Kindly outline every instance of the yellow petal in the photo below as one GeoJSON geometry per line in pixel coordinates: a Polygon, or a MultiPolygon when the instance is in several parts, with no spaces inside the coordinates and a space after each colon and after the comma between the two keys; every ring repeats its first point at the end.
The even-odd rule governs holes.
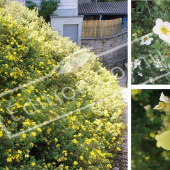
{"type": "Polygon", "coordinates": [[[159,136],[157,136],[157,146],[159,147],[160,146],[165,149],[168,150],[170,150],[170,130],[164,132],[159,136]]]}

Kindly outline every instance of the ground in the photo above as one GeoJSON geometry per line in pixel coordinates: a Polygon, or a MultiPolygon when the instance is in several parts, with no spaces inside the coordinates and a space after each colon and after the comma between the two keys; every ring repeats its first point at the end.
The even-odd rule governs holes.
{"type": "MultiPolygon", "coordinates": [[[[116,160],[115,158],[116,167],[113,168],[113,170],[128,170],[128,139],[127,141],[128,137],[128,133],[126,130],[124,133],[122,146],[121,147],[122,151],[118,153],[116,160]]],[[[127,79],[127,73],[126,75],[123,79],[119,80],[119,83],[118,83],[123,89],[123,93],[122,100],[127,106],[125,108],[123,113],[122,114],[122,119],[125,124],[128,124],[128,96],[127,79]]]]}

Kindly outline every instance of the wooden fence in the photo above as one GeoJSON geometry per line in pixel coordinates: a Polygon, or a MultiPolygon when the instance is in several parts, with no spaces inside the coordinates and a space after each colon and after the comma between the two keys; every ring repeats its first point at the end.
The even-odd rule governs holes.
{"type": "Polygon", "coordinates": [[[106,37],[114,35],[120,32],[121,32],[122,20],[122,18],[117,18],[119,19],[107,20],[97,20],[83,21],[82,38],[91,37],[106,37]]]}

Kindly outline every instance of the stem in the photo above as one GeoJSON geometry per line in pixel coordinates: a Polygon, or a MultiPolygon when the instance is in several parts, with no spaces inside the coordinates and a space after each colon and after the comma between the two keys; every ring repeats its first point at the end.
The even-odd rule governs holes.
{"type": "Polygon", "coordinates": [[[148,10],[152,24],[153,26],[153,20],[151,16],[150,8],[149,7],[148,0],[146,0],[147,6],[148,6],[148,10]]]}

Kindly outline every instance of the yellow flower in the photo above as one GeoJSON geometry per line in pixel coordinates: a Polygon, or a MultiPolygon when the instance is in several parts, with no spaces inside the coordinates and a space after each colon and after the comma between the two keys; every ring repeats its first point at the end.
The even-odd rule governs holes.
{"type": "Polygon", "coordinates": [[[30,156],[27,154],[24,156],[27,158],[30,156]]]}
{"type": "Polygon", "coordinates": [[[0,137],[4,136],[3,135],[3,132],[1,130],[0,132],[0,137]]]}
{"type": "Polygon", "coordinates": [[[157,147],[161,147],[167,150],[170,150],[170,142],[169,144],[170,138],[170,130],[166,131],[159,135],[156,135],[155,139],[157,140],[157,147]]]}
{"type": "Polygon", "coordinates": [[[74,165],[78,165],[78,162],[76,161],[74,161],[74,165]]]}
{"type": "Polygon", "coordinates": [[[111,164],[107,164],[107,168],[108,167],[111,169],[112,168],[111,164]]]}
{"type": "Polygon", "coordinates": [[[35,132],[31,132],[31,136],[35,137],[36,135],[36,133],[35,132]]]}
{"type": "Polygon", "coordinates": [[[11,73],[10,72],[10,76],[13,76],[15,74],[11,73]]]}
{"type": "Polygon", "coordinates": [[[22,97],[21,96],[20,92],[19,94],[17,94],[18,97],[22,97]]]}
{"type": "Polygon", "coordinates": [[[94,151],[92,151],[91,154],[91,156],[96,156],[96,155],[94,151]]]}
{"type": "Polygon", "coordinates": [[[22,154],[22,151],[20,150],[17,151],[19,152],[17,153],[22,154]]]}
{"type": "Polygon", "coordinates": [[[26,134],[22,134],[22,137],[25,138],[26,138],[26,134]]]}
{"type": "Polygon", "coordinates": [[[7,158],[7,162],[11,162],[10,163],[12,162],[12,158],[7,158]]]}
{"type": "Polygon", "coordinates": [[[150,135],[150,137],[154,138],[155,137],[155,133],[151,132],[150,135]]]}
{"type": "Polygon", "coordinates": [[[37,131],[40,132],[42,131],[41,128],[37,128],[37,131]]]}
{"type": "Polygon", "coordinates": [[[58,140],[59,139],[55,138],[55,142],[58,142],[58,140]]]}
{"type": "Polygon", "coordinates": [[[118,147],[117,146],[117,151],[121,151],[122,150],[118,147]]]}
{"type": "Polygon", "coordinates": [[[79,142],[75,139],[73,139],[73,143],[77,144],[79,142]]]}
{"type": "Polygon", "coordinates": [[[82,156],[79,157],[81,158],[79,159],[84,160],[84,157],[82,156]]]}
{"type": "Polygon", "coordinates": [[[32,162],[31,165],[34,166],[36,165],[35,162],[32,162]]]}
{"type": "Polygon", "coordinates": [[[6,121],[9,123],[7,124],[11,124],[11,121],[10,120],[6,121]]]}
{"type": "Polygon", "coordinates": [[[47,129],[47,133],[49,133],[51,130],[52,129],[48,127],[47,129]]]}
{"type": "Polygon", "coordinates": [[[137,89],[132,89],[131,92],[132,95],[134,95],[138,94],[139,90],[137,89]]]}

